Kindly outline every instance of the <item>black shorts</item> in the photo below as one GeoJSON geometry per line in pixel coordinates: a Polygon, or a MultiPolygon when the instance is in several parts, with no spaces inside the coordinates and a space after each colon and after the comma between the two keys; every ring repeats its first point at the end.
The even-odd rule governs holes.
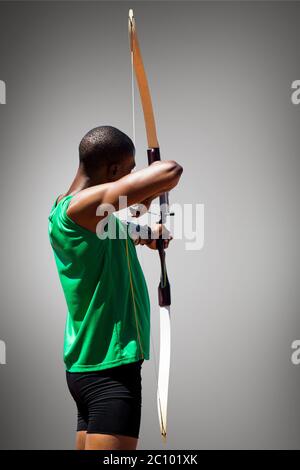
{"type": "Polygon", "coordinates": [[[107,434],[116,434],[138,438],[139,434],[141,415],[141,368],[143,360],[136,362],[100,371],[87,372],[83,373],[71,372],[66,372],[67,383],[70,392],[76,403],[78,412],[77,431],[87,431],[88,433],[107,434]]]}

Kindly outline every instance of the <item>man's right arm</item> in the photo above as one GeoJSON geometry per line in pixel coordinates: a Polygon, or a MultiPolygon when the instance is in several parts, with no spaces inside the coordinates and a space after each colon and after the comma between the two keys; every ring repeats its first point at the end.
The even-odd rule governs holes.
{"type": "Polygon", "coordinates": [[[66,214],[75,222],[91,231],[96,232],[97,225],[106,215],[96,215],[97,208],[101,205],[113,207],[115,212],[120,209],[120,196],[127,196],[127,207],[154,199],[161,194],[169,191],[177,185],[181,176],[183,170],[181,166],[174,161],[165,161],[161,162],[154,162],[146,168],[127,175],[116,181],[90,187],[81,191],[73,197],[66,214]]]}

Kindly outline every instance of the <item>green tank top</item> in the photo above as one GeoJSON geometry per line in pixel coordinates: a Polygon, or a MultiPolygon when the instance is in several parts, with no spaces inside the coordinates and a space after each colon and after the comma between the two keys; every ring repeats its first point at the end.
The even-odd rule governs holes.
{"type": "MultiPolygon", "coordinates": [[[[111,214],[116,223],[118,238],[108,237],[102,240],[94,233],[77,224],[66,214],[72,195],[68,195],[53,205],[49,218],[49,236],[67,305],[67,315],[64,340],[64,361],[69,372],[80,372],[100,370],[149,358],[150,328],[150,309],[148,292],[144,276],[137,257],[135,245],[130,237],[126,237],[127,225],[121,222],[115,215],[111,214]]],[[[109,223],[105,230],[109,232],[109,223]]]]}

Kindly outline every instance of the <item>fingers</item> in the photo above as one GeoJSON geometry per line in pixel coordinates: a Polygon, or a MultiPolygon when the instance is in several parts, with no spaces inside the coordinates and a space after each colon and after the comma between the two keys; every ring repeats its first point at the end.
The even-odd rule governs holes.
{"type": "Polygon", "coordinates": [[[157,240],[160,239],[162,240],[163,248],[166,249],[168,248],[169,244],[173,239],[173,238],[169,230],[162,224],[156,224],[152,230],[152,231],[148,228],[150,230],[150,234],[151,238],[150,237],[146,238],[143,238],[143,236],[137,237],[134,241],[135,245],[145,245],[149,248],[155,250],[157,249],[157,240]]]}

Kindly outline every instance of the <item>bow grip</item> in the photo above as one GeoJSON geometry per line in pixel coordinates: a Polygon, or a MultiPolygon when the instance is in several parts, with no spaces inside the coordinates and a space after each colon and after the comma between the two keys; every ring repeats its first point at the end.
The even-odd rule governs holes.
{"type": "Polygon", "coordinates": [[[147,150],[148,160],[149,165],[156,161],[160,161],[161,159],[160,155],[160,151],[159,147],[155,147],[157,148],[150,148],[147,150]]]}

